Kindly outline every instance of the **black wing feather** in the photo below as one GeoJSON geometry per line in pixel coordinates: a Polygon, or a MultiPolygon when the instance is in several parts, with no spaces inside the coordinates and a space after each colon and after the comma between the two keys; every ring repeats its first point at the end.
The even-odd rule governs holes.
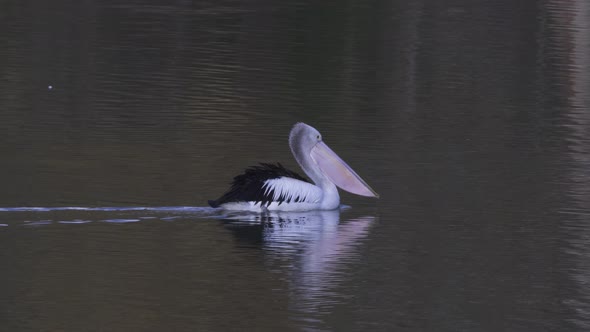
{"type": "MultiPolygon", "coordinates": [[[[248,201],[261,202],[261,206],[268,206],[273,200],[274,193],[272,190],[265,194],[265,189],[263,186],[266,180],[287,177],[310,183],[310,181],[304,178],[295,172],[285,168],[279,163],[275,164],[267,163],[260,163],[261,165],[248,167],[243,174],[234,177],[230,190],[225,193],[217,200],[209,200],[208,202],[211,207],[218,207],[222,204],[230,202],[241,202],[248,201]]],[[[277,202],[281,203],[285,201],[285,197],[281,196],[277,202]]],[[[299,199],[298,197],[295,199],[296,203],[299,199]]]]}

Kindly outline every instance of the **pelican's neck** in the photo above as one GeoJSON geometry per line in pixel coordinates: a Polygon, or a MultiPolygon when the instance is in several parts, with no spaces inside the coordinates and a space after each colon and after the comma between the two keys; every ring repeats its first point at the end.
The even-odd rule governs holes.
{"type": "Polygon", "coordinates": [[[322,205],[326,205],[327,210],[335,208],[339,205],[339,196],[337,188],[324,174],[313,160],[310,155],[309,151],[304,152],[300,144],[295,140],[290,140],[290,146],[293,154],[296,160],[305,173],[323,192],[322,205]]]}

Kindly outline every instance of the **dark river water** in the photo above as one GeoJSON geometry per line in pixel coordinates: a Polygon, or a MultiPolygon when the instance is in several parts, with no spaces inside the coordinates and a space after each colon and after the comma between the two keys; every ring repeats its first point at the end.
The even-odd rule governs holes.
{"type": "Polygon", "coordinates": [[[590,4],[587,0],[503,1],[205,1],[1,1],[0,7],[0,331],[586,331],[590,329],[590,4]],[[227,213],[207,207],[207,199],[216,199],[243,168],[261,162],[279,162],[300,172],[288,146],[288,131],[299,120],[318,128],[327,143],[382,196],[378,200],[342,193],[342,210],[275,214],[227,213]]]}

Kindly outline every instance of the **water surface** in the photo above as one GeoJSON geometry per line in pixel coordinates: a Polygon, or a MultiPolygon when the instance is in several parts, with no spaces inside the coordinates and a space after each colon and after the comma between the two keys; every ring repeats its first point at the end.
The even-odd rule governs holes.
{"type": "Polygon", "coordinates": [[[583,331],[590,328],[589,247],[590,183],[590,83],[588,72],[590,53],[590,8],[586,1],[532,1],[518,2],[420,1],[308,3],[304,2],[162,2],[126,4],[60,1],[43,4],[9,1],[0,5],[0,205],[0,320],[7,331],[317,330],[326,331],[583,331]],[[286,143],[290,127],[301,120],[321,131],[326,142],[382,196],[378,201],[342,193],[343,210],[297,214],[229,214],[206,207],[206,200],[218,197],[243,167],[260,162],[278,162],[299,171],[286,143]]]}

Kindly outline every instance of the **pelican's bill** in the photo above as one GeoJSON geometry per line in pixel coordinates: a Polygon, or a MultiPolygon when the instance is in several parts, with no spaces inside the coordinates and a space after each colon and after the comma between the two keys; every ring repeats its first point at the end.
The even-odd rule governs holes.
{"type": "Polygon", "coordinates": [[[312,149],[310,154],[312,158],[322,171],[335,185],[344,190],[354,194],[370,197],[379,197],[379,195],[347,164],[332,150],[323,142],[318,142],[312,149]]]}

